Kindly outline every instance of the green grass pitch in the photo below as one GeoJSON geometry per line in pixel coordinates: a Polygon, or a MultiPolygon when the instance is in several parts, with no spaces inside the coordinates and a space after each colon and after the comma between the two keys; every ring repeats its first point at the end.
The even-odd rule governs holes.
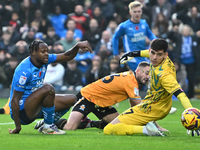
{"type": "MultiPolygon", "coordinates": [[[[184,109],[179,101],[173,101],[173,106],[179,109],[174,114],[170,114],[165,118],[163,120],[159,120],[158,123],[163,127],[169,130],[169,134],[164,137],[153,137],[142,135],[119,136],[115,136],[103,135],[102,130],[94,128],[87,129],[81,130],[70,131],[66,131],[67,135],[44,135],[33,129],[36,122],[29,125],[23,126],[20,134],[13,135],[9,134],[8,130],[9,128],[13,129],[14,125],[13,121],[9,115],[0,115],[0,150],[79,150],[77,149],[84,150],[141,150],[175,150],[200,149],[200,136],[193,137],[186,134],[186,129],[182,125],[180,120],[181,114],[184,109]]],[[[129,107],[128,100],[120,103],[119,107],[117,109],[120,113],[129,107]]],[[[200,99],[195,101],[191,101],[194,107],[200,108],[200,99]]],[[[5,99],[0,99],[0,107],[3,107],[7,100],[5,99]]],[[[90,114],[89,117],[92,119],[97,119],[94,115],[90,114]]],[[[63,117],[64,118],[68,118],[69,112],[63,117]]]]}

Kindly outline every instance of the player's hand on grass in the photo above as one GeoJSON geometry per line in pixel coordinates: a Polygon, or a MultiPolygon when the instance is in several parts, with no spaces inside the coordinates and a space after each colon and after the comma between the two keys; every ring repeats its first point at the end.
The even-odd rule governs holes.
{"type": "Polygon", "coordinates": [[[189,135],[190,134],[193,136],[195,136],[196,133],[198,137],[200,134],[200,128],[196,130],[187,130],[187,134],[189,135]]]}
{"type": "Polygon", "coordinates": [[[120,59],[119,61],[121,65],[122,64],[123,64],[130,60],[134,58],[133,53],[132,52],[128,52],[128,53],[123,54],[120,59]]]}
{"type": "Polygon", "coordinates": [[[19,133],[21,130],[21,128],[18,129],[16,128],[12,130],[9,128],[9,133],[12,134],[19,134],[19,133]]]}

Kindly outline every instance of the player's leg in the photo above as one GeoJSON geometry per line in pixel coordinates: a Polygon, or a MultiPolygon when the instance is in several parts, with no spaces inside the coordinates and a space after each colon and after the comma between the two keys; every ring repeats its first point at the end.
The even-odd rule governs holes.
{"type": "Polygon", "coordinates": [[[29,119],[33,120],[36,119],[41,112],[41,110],[43,110],[45,123],[50,124],[54,123],[53,122],[53,118],[55,110],[54,102],[55,96],[55,91],[52,85],[48,84],[44,84],[40,89],[38,89],[29,96],[25,101],[24,107],[27,115],[29,118],[29,119]]]}
{"type": "Polygon", "coordinates": [[[79,124],[80,124],[82,119],[86,117],[89,113],[96,109],[94,103],[90,102],[84,98],[81,98],[74,106],[71,112],[68,120],[67,121],[63,119],[60,119],[56,124],[60,129],[60,126],[62,130],[62,126],[63,128],[65,130],[74,130],[78,128],[79,124]],[[65,124],[64,127],[63,126],[64,123],[65,124]]]}
{"type": "MultiPolygon", "coordinates": [[[[41,88],[38,89],[34,92],[25,100],[24,107],[25,112],[24,116],[26,116],[25,119],[26,117],[25,122],[26,120],[28,124],[37,118],[41,116],[39,115],[43,114],[44,120],[44,124],[39,130],[39,132],[43,132],[45,134],[65,134],[65,132],[63,131],[58,130],[54,124],[54,120],[55,108],[54,103],[55,95],[55,91],[52,85],[48,84],[44,84],[41,88]],[[42,113],[41,112],[42,110],[42,113]]],[[[21,119],[23,119],[22,117],[21,119]]]]}
{"type": "MultiPolygon", "coordinates": [[[[77,99],[75,95],[71,94],[56,94],[55,96],[55,100],[54,102],[55,106],[55,110],[54,123],[56,123],[64,114],[68,112],[71,107],[72,106],[74,105],[77,99]]],[[[41,121],[38,121],[34,128],[34,129],[38,129],[44,124],[44,120],[39,120],[41,121]]]]}
{"type": "Polygon", "coordinates": [[[72,109],[72,113],[71,111],[69,118],[63,128],[63,130],[76,130],[79,124],[84,116],[83,114],[77,111],[73,111],[72,109]]]}
{"type": "Polygon", "coordinates": [[[95,127],[101,129],[102,129],[109,123],[119,115],[119,114],[115,108],[113,107],[100,107],[98,108],[94,111],[92,112],[100,119],[97,121],[92,120],[90,123],[88,123],[87,127],[95,127]]]}
{"type": "Polygon", "coordinates": [[[113,135],[127,135],[138,134],[155,135],[161,135],[161,133],[158,129],[155,124],[151,123],[153,122],[146,124],[148,123],[144,123],[150,120],[143,121],[143,119],[139,120],[137,119],[142,116],[137,112],[134,112],[132,108],[131,108],[129,109],[120,115],[116,118],[104,128],[104,134],[113,135]]]}
{"type": "Polygon", "coordinates": [[[56,123],[64,114],[68,112],[71,107],[75,104],[77,99],[75,95],[71,94],[56,94],[55,99],[55,112],[54,123],[56,123]]]}

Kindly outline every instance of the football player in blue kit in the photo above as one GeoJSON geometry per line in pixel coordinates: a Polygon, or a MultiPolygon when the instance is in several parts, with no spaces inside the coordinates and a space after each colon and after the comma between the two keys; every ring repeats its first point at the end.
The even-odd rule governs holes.
{"type": "MultiPolygon", "coordinates": [[[[121,23],[118,27],[114,35],[113,36],[112,42],[113,48],[113,53],[115,58],[119,59],[118,45],[119,39],[122,35],[123,37],[123,41],[124,51],[126,52],[130,52],[136,50],[141,50],[146,49],[146,45],[145,40],[147,36],[150,40],[156,39],[156,37],[151,31],[148,24],[147,23],[144,19],[141,19],[142,11],[142,5],[140,2],[136,1],[129,3],[129,12],[131,16],[131,18],[130,19],[126,21],[121,23]]],[[[127,63],[129,67],[134,72],[140,62],[145,61],[150,61],[146,58],[142,57],[136,57],[138,58],[134,58],[127,63]]]]}
{"type": "Polygon", "coordinates": [[[12,84],[10,94],[10,114],[15,123],[15,127],[13,130],[9,129],[9,133],[13,134],[20,133],[21,129],[21,125],[26,125],[32,123],[35,119],[40,118],[44,118],[44,124],[37,130],[45,134],[65,134],[65,131],[59,130],[57,128],[54,124],[61,116],[65,114],[76,101],[76,96],[71,94],[66,95],[56,94],[54,89],[52,85],[48,84],[43,84],[44,79],[46,72],[48,64],[55,62],[59,62],[68,61],[74,58],[80,49],[92,52],[90,44],[87,41],[79,42],[75,45],[69,50],[63,53],[59,54],[48,54],[49,49],[47,44],[42,41],[34,40],[29,46],[30,56],[23,60],[17,67],[13,76],[12,84]]]}

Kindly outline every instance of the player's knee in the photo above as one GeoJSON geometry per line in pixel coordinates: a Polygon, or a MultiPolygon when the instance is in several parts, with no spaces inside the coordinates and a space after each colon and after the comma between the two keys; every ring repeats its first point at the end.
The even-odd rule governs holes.
{"type": "Polygon", "coordinates": [[[108,135],[112,135],[112,130],[114,125],[110,123],[109,124],[105,126],[104,131],[103,129],[104,134],[108,135]]]}
{"type": "Polygon", "coordinates": [[[51,95],[55,95],[55,91],[54,87],[50,84],[48,83],[43,84],[43,87],[42,87],[45,92],[46,93],[51,95]]]}

